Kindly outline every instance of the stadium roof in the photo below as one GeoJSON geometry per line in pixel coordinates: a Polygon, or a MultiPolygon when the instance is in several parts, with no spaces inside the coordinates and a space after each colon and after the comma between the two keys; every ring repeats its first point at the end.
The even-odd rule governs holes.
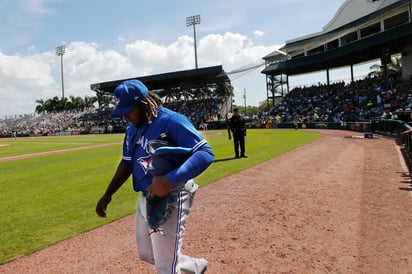
{"type": "Polygon", "coordinates": [[[376,34],[370,37],[359,40],[327,52],[287,60],[282,62],[274,63],[265,68],[262,73],[270,75],[280,75],[278,74],[294,75],[341,67],[366,62],[375,59],[381,58],[383,53],[383,49],[388,50],[388,54],[392,54],[399,53],[407,45],[412,45],[412,22],[406,24],[391,30],[376,34]]]}
{"type": "Polygon", "coordinates": [[[92,84],[90,86],[91,90],[98,92],[109,93],[113,93],[115,88],[124,81],[135,79],[142,81],[147,86],[149,90],[161,90],[178,87],[191,88],[213,83],[218,83],[230,81],[230,80],[220,64],[219,66],[215,66],[196,69],[172,72],[147,76],[124,79],[111,81],[92,84]]]}
{"type": "Polygon", "coordinates": [[[410,18],[410,6],[412,0],[372,0],[363,2],[352,0],[346,0],[335,16],[322,32],[290,40],[279,50],[287,53],[288,57],[275,63],[268,56],[263,58],[268,62],[272,62],[261,73],[268,75],[278,75],[282,74],[291,75],[301,74],[358,64],[381,58],[386,54],[398,54],[406,47],[412,44],[412,22],[410,18]],[[381,25],[385,25],[384,31],[381,25]]]}

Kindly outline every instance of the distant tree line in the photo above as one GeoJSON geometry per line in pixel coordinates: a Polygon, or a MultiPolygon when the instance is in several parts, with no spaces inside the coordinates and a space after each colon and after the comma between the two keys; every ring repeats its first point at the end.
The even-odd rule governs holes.
{"type": "Polygon", "coordinates": [[[78,96],[74,96],[64,97],[60,98],[56,96],[50,99],[45,100],[41,99],[35,101],[37,104],[35,108],[35,112],[39,114],[51,113],[55,112],[76,111],[82,112],[85,111],[96,109],[95,103],[97,102],[99,110],[103,110],[109,107],[113,99],[111,95],[103,94],[96,93],[96,96],[86,96],[83,98],[78,96]]]}

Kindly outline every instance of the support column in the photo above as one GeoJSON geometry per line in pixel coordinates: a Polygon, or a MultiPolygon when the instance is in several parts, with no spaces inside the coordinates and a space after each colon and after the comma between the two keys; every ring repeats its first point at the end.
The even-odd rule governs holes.
{"type": "Polygon", "coordinates": [[[412,45],[409,45],[403,49],[402,52],[401,63],[402,61],[402,78],[405,80],[411,80],[412,78],[412,45]]]}
{"type": "Polygon", "coordinates": [[[354,82],[354,75],[353,68],[353,64],[350,65],[351,77],[351,82],[354,82]]]}
{"type": "Polygon", "coordinates": [[[326,70],[327,84],[328,87],[330,84],[330,83],[329,68],[329,66],[326,70]]]}

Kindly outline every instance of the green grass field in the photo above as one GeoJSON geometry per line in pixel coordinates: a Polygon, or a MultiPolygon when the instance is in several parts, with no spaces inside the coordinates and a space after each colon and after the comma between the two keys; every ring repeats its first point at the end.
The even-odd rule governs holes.
{"type": "MultiPolygon", "coordinates": [[[[105,190],[121,157],[121,144],[112,146],[12,161],[0,163],[0,243],[0,265],[14,258],[26,255],[51,245],[134,213],[139,194],[133,192],[130,179],[115,195],[107,211],[108,218],[104,219],[98,218],[95,213],[95,204],[105,190]]],[[[250,129],[246,138],[246,153],[250,157],[246,159],[234,159],[233,142],[228,140],[226,131],[209,131],[218,134],[206,138],[214,150],[215,162],[195,180],[200,187],[250,167],[311,142],[321,137],[321,133],[289,130],[250,129]]],[[[120,143],[123,139],[123,134],[90,135],[59,137],[47,137],[8,139],[0,139],[0,158],[3,157],[111,143],[120,143]]]]}

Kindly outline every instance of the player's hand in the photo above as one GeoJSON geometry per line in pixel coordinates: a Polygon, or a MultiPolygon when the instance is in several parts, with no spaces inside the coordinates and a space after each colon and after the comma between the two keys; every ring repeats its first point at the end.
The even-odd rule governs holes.
{"type": "Polygon", "coordinates": [[[106,216],[106,212],[107,206],[111,201],[111,196],[106,194],[101,197],[101,198],[98,202],[96,206],[96,212],[99,217],[105,218],[106,216]]]}
{"type": "Polygon", "coordinates": [[[164,197],[168,195],[172,188],[172,185],[166,176],[162,175],[164,176],[154,176],[152,180],[152,184],[147,188],[148,197],[158,196],[159,197],[164,197]]]}

